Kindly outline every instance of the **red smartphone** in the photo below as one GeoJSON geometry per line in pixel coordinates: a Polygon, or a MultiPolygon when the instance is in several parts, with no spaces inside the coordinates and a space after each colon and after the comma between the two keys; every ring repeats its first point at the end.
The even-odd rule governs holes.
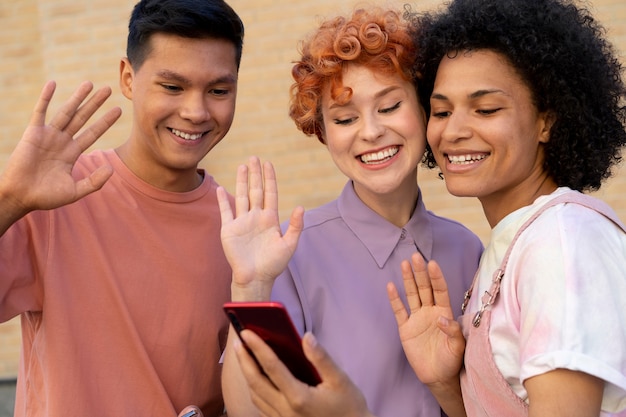
{"type": "Polygon", "coordinates": [[[302,349],[301,338],[289,316],[288,312],[280,302],[227,302],[223,308],[238,335],[244,329],[252,330],[267,343],[296,378],[312,386],[318,385],[322,381],[316,370],[306,357],[302,349]]]}

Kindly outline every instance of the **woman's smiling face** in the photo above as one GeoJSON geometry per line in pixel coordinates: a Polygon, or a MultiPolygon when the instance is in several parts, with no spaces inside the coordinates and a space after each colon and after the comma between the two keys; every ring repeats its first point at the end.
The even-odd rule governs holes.
{"type": "Polygon", "coordinates": [[[500,54],[487,50],[460,52],[452,57],[444,57],[439,66],[431,100],[431,113],[427,130],[428,141],[446,181],[447,188],[453,195],[478,197],[492,226],[507,214],[534,201],[538,194],[550,192],[556,187],[543,168],[544,153],[543,144],[548,141],[551,122],[547,114],[539,113],[533,102],[530,90],[511,64],[500,54]]]}
{"type": "Polygon", "coordinates": [[[348,103],[339,103],[331,98],[330,86],[326,86],[322,97],[321,108],[324,124],[324,139],[333,160],[340,170],[354,182],[354,187],[361,200],[368,204],[373,199],[378,199],[382,196],[393,196],[410,189],[416,189],[416,171],[425,149],[425,114],[419,103],[414,85],[397,74],[382,74],[357,64],[351,64],[345,67],[342,79],[343,86],[352,89],[352,95],[348,103]]]}

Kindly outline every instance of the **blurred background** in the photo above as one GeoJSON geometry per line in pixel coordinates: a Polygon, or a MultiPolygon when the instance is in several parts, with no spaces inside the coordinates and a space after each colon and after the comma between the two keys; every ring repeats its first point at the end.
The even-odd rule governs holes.
{"type": "MultiPolygon", "coordinates": [[[[335,199],[347,180],[334,166],[324,146],[313,137],[307,137],[297,130],[288,116],[288,90],[291,83],[290,69],[297,54],[298,41],[324,18],[350,11],[354,5],[385,4],[400,7],[407,3],[417,10],[428,10],[442,4],[444,0],[415,0],[410,2],[393,0],[364,2],[328,0],[229,0],[244,22],[246,33],[240,76],[236,118],[230,133],[203,161],[202,166],[229,190],[234,191],[236,168],[252,154],[273,162],[278,176],[281,220],[285,220],[297,204],[309,209],[335,199]]],[[[0,124],[4,133],[0,137],[0,171],[27,124],[33,107],[43,85],[48,80],[57,80],[57,90],[51,106],[50,113],[69,96],[81,81],[90,80],[98,87],[109,85],[114,89],[107,106],[121,106],[124,112],[122,117],[93,148],[112,148],[126,140],[131,125],[131,106],[118,90],[119,61],[125,54],[128,18],[136,0],[91,0],[87,2],[64,0],[1,0],[0,5],[0,82],[3,87],[0,97],[0,124]]],[[[487,242],[489,229],[477,200],[450,196],[434,171],[419,170],[419,181],[427,207],[438,214],[461,221],[487,242]]],[[[19,318],[0,324],[0,417],[12,416],[14,383],[17,373],[20,341],[19,318]]],[[[593,0],[587,3],[596,17],[602,22],[624,62],[626,47],[626,2],[622,0],[593,0]]],[[[626,169],[622,165],[596,195],[613,206],[622,220],[626,222],[626,169]]]]}

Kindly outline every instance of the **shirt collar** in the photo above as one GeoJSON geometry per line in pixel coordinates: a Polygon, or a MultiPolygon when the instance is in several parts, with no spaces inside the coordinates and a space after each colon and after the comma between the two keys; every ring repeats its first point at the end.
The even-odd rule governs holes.
{"type": "Polygon", "coordinates": [[[349,228],[366,247],[380,268],[383,267],[401,240],[406,239],[413,240],[425,258],[430,259],[432,254],[433,240],[433,233],[429,215],[424,206],[420,189],[418,193],[417,204],[412,216],[403,228],[398,227],[388,221],[364,204],[355,193],[352,181],[348,181],[338,199],[338,210],[340,215],[349,228]]]}

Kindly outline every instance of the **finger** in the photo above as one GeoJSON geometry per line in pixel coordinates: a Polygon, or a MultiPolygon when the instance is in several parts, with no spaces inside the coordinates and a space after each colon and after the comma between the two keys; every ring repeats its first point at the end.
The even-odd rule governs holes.
{"type": "Polygon", "coordinates": [[[403,284],[409,307],[409,311],[413,312],[417,311],[421,306],[421,302],[420,297],[417,286],[415,280],[415,273],[409,261],[405,260],[401,264],[401,273],[402,271],[403,284]]]}
{"type": "Polygon", "coordinates": [[[56,83],[53,81],[48,81],[43,87],[38,100],[33,111],[29,124],[32,126],[43,126],[45,122],[47,110],[56,88],[56,83]]]}
{"type": "Polygon", "coordinates": [[[407,321],[409,317],[405,306],[402,300],[399,295],[396,287],[394,283],[390,282],[387,285],[387,292],[391,307],[393,311],[398,326],[402,325],[407,321]]]}
{"type": "Polygon", "coordinates": [[[203,417],[203,413],[201,411],[197,406],[191,405],[186,407],[178,414],[178,417],[203,417]]]}
{"type": "Polygon", "coordinates": [[[113,174],[113,170],[111,166],[105,165],[98,168],[87,177],[83,179],[76,182],[76,201],[91,193],[100,189],[113,174]]]}
{"type": "Polygon", "coordinates": [[[434,298],[434,303],[439,306],[448,308],[451,306],[450,301],[447,284],[442,272],[437,262],[431,260],[428,264],[428,274],[430,278],[430,284],[432,287],[432,291],[434,298]]]}
{"type": "Polygon", "coordinates": [[[328,383],[335,386],[344,386],[351,383],[347,375],[336,364],[327,352],[317,341],[313,334],[308,331],[303,337],[303,348],[305,355],[316,369],[323,383],[328,383]]]}
{"type": "Polygon", "coordinates": [[[273,166],[271,162],[267,161],[263,164],[263,182],[264,194],[263,207],[269,209],[273,210],[278,211],[278,200],[277,181],[275,171],[273,166]]]}
{"type": "Polygon", "coordinates": [[[248,181],[248,166],[244,165],[240,165],[237,170],[236,184],[235,191],[235,208],[236,216],[240,216],[248,212],[249,210],[248,181]]]}
{"type": "Polygon", "coordinates": [[[302,206],[297,206],[293,211],[290,217],[288,226],[283,236],[283,238],[287,244],[289,246],[295,249],[300,236],[304,226],[304,222],[303,218],[304,214],[304,210],[302,206]]]}
{"type": "MultiPolygon", "coordinates": [[[[86,81],[79,85],[70,98],[70,99],[63,104],[50,122],[50,126],[60,131],[64,131],[76,113],[81,104],[93,89],[93,83],[86,81]]],[[[70,134],[72,136],[76,131],[70,134]]]]}
{"type": "Polygon", "coordinates": [[[419,296],[421,306],[430,306],[434,305],[434,297],[431,282],[426,263],[421,254],[415,253],[411,259],[415,277],[415,282],[419,296]]]}
{"type": "Polygon", "coordinates": [[[232,209],[228,195],[225,189],[221,186],[219,186],[216,191],[216,193],[221,220],[222,225],[229,223],[233,220],[233,216],[232,209]]]}
{"type": "Polygon", "coordinates": [[[460,324],[456,320],[440,317],[437,322],[438,327],[448,338],[447,346],[451,353],[460,359],[463,357],[466,342],[460,324]]]}
{"type": "Polygon", "coordinates": [[[102,87],[95,92],[90,98],[77,109],[65,128],[65,132],[72,136],[74,136],[82,127],[86,125],[88,121],[92,116],[104,103],[110,96],[112,91],[110,87],[102,87]]]}
{"type": "Polygon", "coordinates": [[[294,377],[282,361],[278,358],[274,352],[258,335],[251,331],[242,331],[240,335],[244,342],[252,352],[263,371],[278,390],[282,391],[298,385],[305,385],[294,377]]]}
{"type": "Polygon", "coordinates": [[[437,321],[437,327],[446,335],[451,338],[455,338],[462,337],[462,329],[457,321],[452,319],[447,318],[442,316],[437,321]]]}
{"type": "Polygon", "coordinates": [[[264,201],[264,193],[263,174],[260,161],[258,157],[252,156],[249,160],[249,191],[248,189],[250,204],[250,208],[257,208],[262,209],[264,201]]]}
{"type": "MultiPolygon", "coordinates": [[[[100,137],[118,120],[122,113],[120,107],[116,107],[111,109],[79,135],[75,139],[75,140],[83,151],[90,147],[100,137]]],[[[70,131],[74,129],[67,128],[67,132],[71,134],[70,131]]]]}
{"type": "Polygon", "coordinates": [[[280,392],[268,376],[273,373],[276,379],[274,368],[283,373],[294,381],[299,383],[290,373],[269,347],[260,337],[250,330],[245,330],[241,332],[240,337],[252,352],[257,359],[256,361],[244,347],[238,341],[233,345],[243,374],[250,388],[250,392],[251,398],[256,407],[265,415],[275,415],[275,405],[282,401],[282,397],[280,392]],[[265,374],[261,373],[261,365],[265,374]]]}

